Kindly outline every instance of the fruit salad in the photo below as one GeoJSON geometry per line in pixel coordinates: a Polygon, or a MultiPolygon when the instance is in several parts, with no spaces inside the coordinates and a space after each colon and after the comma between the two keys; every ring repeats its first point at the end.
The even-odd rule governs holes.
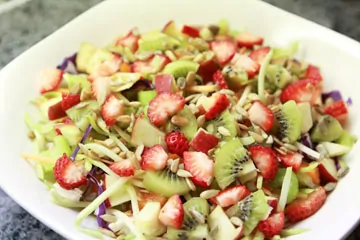
{"type": "Polygon", "coordinates": [[[228,21],[222,20],[217,23],[205,26],[183,25],[178,28],[172,20],[161,29],[143,33],[134,28],[125,35],[117,37],[105,47],[99,47],[87,42],[81,44],[78,52],[67,58],[57,67],[46,69],[39,75],[41,80],[40,95],[30,102],[38,109],[36,116],[24,115],[29,137],[34,145],[34,153],[22,155],[34,167],[36,174],[49,190],[54,204],[79,210],[74,224],[78,230],[98,238],[123,239],[216,240],[245,239],[282,239],[311,229],[292,228],[293,224],[312,216],[323,206],[329,193],[335,189],[338,182],[349,170],[344,158],[357,140],[346,129],[351,99],[344,99],[338,91],[323,93],[326,80],[317,66],[295,58],[298,42],[285,47],[268,46],[264,38],[246,30],[230,30],[228,21]],[[98,228],[89,228],[82,221],[89,216],[97,219],[98,228]]]}

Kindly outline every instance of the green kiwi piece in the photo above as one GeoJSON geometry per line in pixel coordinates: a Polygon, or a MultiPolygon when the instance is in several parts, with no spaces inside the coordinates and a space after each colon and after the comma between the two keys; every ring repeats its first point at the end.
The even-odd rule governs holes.
{"type": "Polygon", "coordinates": [[[231,114],[229,110],[226,110],[222,112],[222,113],[219,117],[213,120],[209,121],[206,127],[206,130],[210,133],[214,135],[218,133],[217,132],[218,127],[222,126],[229,130],[230,134],[230,136],[229,136],[224,137],[223,135],[221,140],[229,140],[233,138],[237,135],[237,123],[235,117],[231,114]]]}
{"type": "Polygon", "coordinates": [[[302,122],[302,118],[301,113],[295,101],[291,100],[292,101],[288,101],[282,105],[279,109],[275,110],[274,114],[277,121],[278,127],[278,134],[280,138],[284,141],[294,142],[300,137],[302,122]]]}
{"type": "Polygon", "coordinates": [[[82,43],[76,57],[76,65],[78,70],[82,72],[85,72],[89,61],[93,54],[95,53],[97,49],[94,45],[90,43],[85,42],[83,43],[82,43]]]}
{"type": "Polygon", "coordinates": [[[215,159],[214,172],[215,178],[217,182],[221,189],[225,188],[235,181],[238,176],[242,183],[247,181],[256,176],[256,170],[255,166],[253,162],[249,156],[247,150],[243,146],[238,138],[230,140],[220,147],[215,153],[215,159]]]}
{"type": "Polygon", "coordinates": [[[191,230],[178,229],[170,227],[168,227],[166,235],[167,239],[176,240],[193,240],[206,239],[209,235],[209,230],[207,224],[201,224],[191,230]]]}
{"type": "Polygon", "coordinates": [[[139,46],[139,51],[150,51],[163,50],[172,49],[176,46],[179,46],[180,42],[178,40],[158,31],[152,31],[150,32],[142,35],[138,42],[139,46]]]}
{"type": "Polygon", "coordinates": [[[148,90],[146,91],[142,91],[138,92],[138,99],[140,103],[144,106],[148,105],[151,100],[157,95],[157,92],[154,90],[148,90]]]}
{"type": "Polygon", "coordinates": [[[312,141],[316,142],[329,141],[329,142],[334,141],[340,138],[343,133],[343,129],[339,121],[333,117],[329,115],[324,115],[322,116],[321,116],[317,123],[313,128],[311,133],[311,137],[312,141]]]}
{"type": "Polygon", "coordinates": [[[176,173],[171,172],[169,169],[158,171],[146,171],[144,176],[143,183],[147,190],[163,195],[166,197],[170,197],[176,194],[182,195],[188,193],[190,189],[187,184],[185,178],[177,176],[176,173]]]}
{"type": "Polygon", "coordinates": [[[209,203],[205,199],[198,197],[194,197],[184,203],[183,208],[184,206],[184,213],[185,213],[183,222],[182,227],[184,229],[190,230],[195,228],[196,227],[201,224],[204,224],[210,212],[210,208],[209,203]]]}
{"type": "MultiPolygon", "coordinates": [[[[297,177],[295,173],[293,171],[292,173],[290,184],[290,186],[287,199],[287,203],[289,203],[296,199],[296,197],[299,191],[299,182],[297,177]]],[[[271,187],[281,190],[284,177],[286,172],[286,168],[280,168],[277,173],[274,179],[269,183],[271,187]]]]}
{"type": "Polygon", "coordinates": [[[351,148],[354,144],[356,142],[356,138],[353,135],[349,134],[349,132],[345,130],[344,130],[339,139],[338,138],[335,142],[342,145],[347,146],[351,148]]]}
{"type": "Polygon", "coordinates": [[[198,128],[198,125],[197,120],[193,113],[191,111],[189,107],[185,106],[177,115],[184,117],[188,120],[188,124],[185,125],[180,127],[180,130],[185,136],[188,140],[190,142],[193,138],[197,132],[198,128]]]}
{"type": "Polygon", "coordinates": [[[248,196],[236,204],[229,208],[226,212],[229,218],[234,216],[238,217],[243,221],[244,225],[244,232],[245,236],[249,235],[253,231],[260,221],[264,219],[268,213],[269,209],[266,198],[265,193],[261,190],[252,193],[248,196]]]}
{"type": "Polygon", "coordinates": [[[305,76],[304,75],[306,71],[307,67],[306,64],[295,59],[289,59],[291,60],[287,60],[286,64],[286,68],[290,71],[291,74],[296,76],[300,78],[300,79],[305,76]]]}
{"type": "Polygon", "coordinates": [[[187,60],[179,60],[170,63],[166,65],[163,71],[163,73],[167,74],[171,74],[173,75],[175,79],[181,77],[186,77],[189,72],[194,72],[196,73],[199,67],[199,64],[195,62],[187,60]]]}
{"type": "Polygon", "coordinates": [[[277,65],[269,65],[266,70],[266,77],[268,82],[274,85],[278,88],[283,88],[288,84],[290,83],[292,78],[291,75],[288,70],[281,66],[277,65]]]}

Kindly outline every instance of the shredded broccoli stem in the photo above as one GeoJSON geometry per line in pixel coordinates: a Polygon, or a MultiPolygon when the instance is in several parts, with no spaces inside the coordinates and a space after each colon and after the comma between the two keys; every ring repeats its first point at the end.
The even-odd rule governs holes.
{"type": "Polygon", "coordinates": [[[95,120],[91,115],[87,115],[85,118],[87,119],[95,131],[99,133],[100,134],[104,135],[108,135],[109,134],[105,132],[101,129],[99,127],[95,121],[95,120]]]}
{"type": "Polygon", "coordinates": [[[111,138],[115,143],[122,151],[127,152],[130,150],[114,135],[112,133],[110,136],[110,140],[111,138]]]}
{"type": "Polygon", "coordinates": [[[311,163],[306,167],[300,168],[299,172],[303,172],[304,173],[309,172],[313,170],[318,167],[319,163],[317,162],[313,162],[311,163]]]}
{"type": "Polygon", "coordinates": [[[290,187],[292,172],[292,167],[288,167],[285,174],[282,185],[281,192],[278,205],[277,207],[277,211],[280,212],[284,210],[285,209],[286,201],[288,197],[288,194],[290,187]]]}
{"type": "Polygon", "coordinates": [[[281,236],[284,237],[288,237],[296,235],[309,231],[309,229],[301,228],[294,228],[290,229],[283,229],[280,233],[281,236]]]}
{"type": "Polygon", "coordinates": [[[251,91],[251,87],[249,84],[244,90],[241,96],[241,97],[238,102],[237,101],[236,107],[241,107],[243,106],[245,102],[247,97],[251,91]]]}
{"type": "Polygon", "coordinates": [[[89,143],[84,145],[84,147],[93,151],[98,154],[102,154],[107,156],[117,162],[120,161],[124,160],[123,159],[109,149],[99,144],[95,143],[89,143]]]}
{"type": "Polygon", "coordinates": [[[264,59],[261,66],[259,75],[258,80],[258,95],[261,101],[263,102],[265,101],[264,96],[264,92],[265,76],[267,67],[269,64],[273,54],[273,50],[270,50],[269,52],[264,59]]]}
{"type": "Polygon", "coordinates": [[[52,201],[56,204],[60,206],[66,207],[69,208],[83,208],[87,207],[90,203],[91,202],[72,201],[61,196],[53,189],[51,189],[50,192],[52,196],[52,201]]]}
{"type": "Polygon", "coordinates": [[[139,207],[137,199],[137,196],[135,190],[133,186],[129,185],[127,188],[127,192],[129,195],[131,199],[131,201],[132,211],[134,216],[138,214],[139,212],[139,207]]]}
{"type": "Polygon", "coordinates": [[[137,240],[146,240],[146,239],[141,232],[138,231],[132,221],[127,215],[120,211],[114,209],[110,209],[108,211],[115,216],[123,221],[124,221],[125,224],[136,237],[137,240]]]}
{"type": "Polygon", "coordinates": [[[120,135],[120,137],[130,144],[132,144],[131,142],[131,138],[130,135],[117,126],[115,125],[111,127],[116,130],[115,131],[120,135]]]}
{"type": "Polygon", "coordinates": [[[107,165],[102,162],[94,160],[89,157],[85,156],[85,159],[91,163],[93,165],[101,169],[107,174],[110,176],[119,177],[116,173],[113,172],[107,165]]]}
{"type": "Polygon", "coordinates": [[[56,159],[54,159],[42,156],[36,155],[25,154],[21,154],[21,157],[24,158],[24,159],[29,161],[29,160],[38,162],[43,163],[55,163],[56,161],[56,159]]]}

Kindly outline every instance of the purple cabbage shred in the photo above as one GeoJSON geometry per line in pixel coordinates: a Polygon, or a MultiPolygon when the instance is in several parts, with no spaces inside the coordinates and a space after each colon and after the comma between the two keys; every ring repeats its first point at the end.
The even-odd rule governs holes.
{"type": "Polygon", "coordinates": [[[338,157],[334,157],[336,158],[333,158],[335,163],[336,169],[338,172],[340,170],[341,166],[340,165],[340,161],[338,157]]]}
{"type": "Polygon", "coordinates": [[[325,99],[332,98],[334,102],[338,101],[343,100],[343,99],[340,92],[336,90],[326,93],[323,93],[322,96],[322,102],[324,102],[327,100],[325,99]]]}
{"type": "Polygon", "coordinates": [[[349,97],[346,102],[347,104],[347,105],[351,106],[353,103],[352,99],[349,97]]]}
{"type": "MultiPolygon", "coordinates": [[[[86,130],[81,140],[81,142],[83,145],[86,139],[90,133],[92,129],[92,127],[93,126],[89,125],[86,130]]],[[[77,154],[80,149],[80,148],[81,147],[77,146],[74,151],[70,158],[73,161],[75,158],[77,154]]]]}
{"type": "Polygon", "coordinates": [[[138,92],[148,90],[154,90],[155,88],[155,87],[151,82],[151,81],[144,79],[145,80],[140,80],[135,83],[132,87],[126,90],[122,91],[122,93],[128,100],[133,101],[131,100],[136,100],[138,92]]]}
{"type": "MultiPolygon", "coordinates": [[[[108,227],[107,222],[100,217],[106,213],[106,207],[105,202],[104,202],[99,205],[97,215],[97,222],[99,227],[108,229],[108,227]]],[[[98,191],[98,195],[100,195],[104,192],[103,191],[102,187],[99,182],[94,176],[89,173],[87,176],[88,179],[92,182],[97,185],[98,191]]]]}
{"type": "Polygon", "coordinates": [[[61,64],[60,63],[57,67],[57,69],[63,70],[65,72],[74,74],[78,73],[76,66],[76,59],[77,53],[74,53],[74,54],[68,57],[64,58],[64,59],[61,64]]]}

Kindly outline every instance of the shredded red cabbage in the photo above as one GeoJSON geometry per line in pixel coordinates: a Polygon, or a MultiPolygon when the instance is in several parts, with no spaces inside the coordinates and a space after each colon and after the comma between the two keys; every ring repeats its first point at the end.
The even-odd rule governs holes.
{"type": "Polygon", "coordinates": [[[64,59],[61,64],[60,63],[57,67],[57,69],[63,70],[65,72],[71,73],[75,74],[78,73],[76,66],[76,59],[77,53],[74,53],[74,54],[68,57],[64,58],[64,59]]]}
{"type": "Polygon", "coordinates": [[[305,134],[301,136],[301,143],[306,146],[312,149],[314,149],[314,145],[311,140],[309,133],[305,133],[305,134]]]}
{"type": "MultiPolygon", "coordinates": [[[[104,202],[99,205],[97,215],[97,220],[98,226],[104,228],[108,229],[108,225],[107,222],[100,217],[106,213],[106,207],[105,202],[104,202]]],[[[104,192],[103,191],[102,187],[97,179],[89,173],[87,176],[88,179],[92,182],[97,185],[98,191],[98,195],[100,195],[104,192]]]]}
{"type": "MultiPolygon", "coordinates": [[[[93,126],[89,125],[86,130],[81,140],[82,145],[83,144],[90,133],[92,129],[92,127],[93,126]]],[[[74,151],[70,157],[71,160],[73,161],[75,158],[77,154],[80,149],[80,148],[81,147],[77,146],[74,151]]]]}
{"type": "Polygon", "coordinates": [[[334,102],[339,101],[343,99],[340,92],[336,90],[334,91],[332,91],[327,93],[323,93],[322,96],[322,102],[324,102],[327,100],[325,99],[332,98],[334,102]]]}
{"type": "Polygon", "coordinates": [[[155,86],[149,80],[145,79],[144,80],[140,80],[138,81],[129,89],[122,91],[122,93],[127,99],[131,101],[136,100],[138,92],[146,90],[151,90],[155,89],[155,86]]]}
{"type": "Polygon", "coordinates": [[[340,163],[340,161],[338,157],[335,157],[333,158],[335,163],[336,169],[338,172],[340,168],[341,168],[340,163]]]}
{"type": "Polygon", "coordinates": [[[347,105],[351,106],[353,103],[352,99],[349,97],[346,102],[347,104],[347,105]]]}

